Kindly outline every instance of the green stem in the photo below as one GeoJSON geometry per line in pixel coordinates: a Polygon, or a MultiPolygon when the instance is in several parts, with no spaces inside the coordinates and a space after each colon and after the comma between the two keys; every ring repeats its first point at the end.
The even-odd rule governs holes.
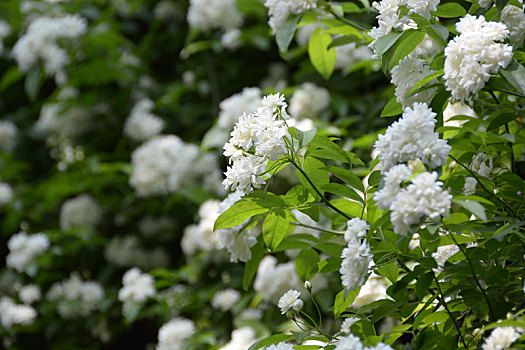
{"type": "Polygon", "coordinates": [[[524,95],[514,92],[502,89],[496,88],[494,88],[494,90],[502,92],[515,96],[523,98],[525,98],[525,95],[524,95]]]}
{"type": "Polygon", "coordinates": [[[453,322],[454,325],[463,344],[466,349],[467,345],[465,340],[455,318],[449,309],[447,304],[444,299],[442,290],[441,289],[439,282],[434,273],[433,275],[434,279],[436,283],[439,293],[438,297],[441,303],[444,307],[449,316],[453,322]]]}
{"type": "Polygon", "coordinates": [[[343,17],[341,17],[331,10],[328,10],[328,12],[334,16],[337,19],[345,23],[362,31],[366,32],[367,30],[366,28],[355,22],[351,20],[349,20],[343,17]]]}
{"type": "Polygon", "coordinates": [[[449,153],[449,157],[455,161],[458,164],[467,170],[471,176],[473,176],[480,185],[484,191],[488,193],[491,197],[495,198],[498,201],[505,207],[516,217],[517,217],[517,213],[508,205],[502,200],[498,197],[494,195],[495,194],[488,190],[480,180],[475,172],[474,172],[468,167],[460,162],[455,157],[450,154],[449,153]]]}
{"type": "Polygon", "coordinates": [[[317,230],[323,232],[331,233],[341,235],[345,233],[342,231],[338,231],[325,229],[313,226],[300,223],[296,222],[291,222],[290,224],[303,227],[317,230]]]}
{"type": "Polygon", "coordinates": [[[292,160],[290,160],[290,163],[295,166],[300,173],[305,177],[308,182],[319,196],[320,196],[321,200],[329,207],[350,221],[352,218],[330,203],[326,197],[320,192],[310,179],[304,170],[300,167],[292,160]]]}
{"type": "Polygon", "coordinates": [[[473,277],[476,283],[476,284],[480,291],[487,304],[489,310],[490,318],[495,321],[495,318],[492,306],[483,288],[482,287],[480,282],[474,270],[472,262],[470,258],[464,250],[457,241],[453,234],[451,232],[450,236],[454,242],[463,254],[465,256],[470,268],[473,277]]]}
{"type": "MultiPolygon", "coordinates": [[[[508,144],[510,148],[511,166],[511,170],[514,174],[515,172],[515,159],[514,155],[512,142],[509,141],[508,144]]],[[[498,105],[500,104],[499,100],[495,94],[493,90],[489,89],[489,92],[492,97],[494,100],[498,105]]],[[[510,135],[510,131],[508,123],[505,123],[505,128],[507,133],[510,135]]]]}

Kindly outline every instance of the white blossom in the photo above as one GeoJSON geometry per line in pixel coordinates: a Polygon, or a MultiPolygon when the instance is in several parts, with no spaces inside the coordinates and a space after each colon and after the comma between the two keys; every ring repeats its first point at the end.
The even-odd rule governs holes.
{"type": "Polygon", "coordinates": [[[437,181],[437,172],[430,173],[426,172],[417,175],[412,179],[412,183],[406,188],[401,190],[390,207],[391,212],[391,221],[394,226],[394,231],[399,234],[406,235],[409,231],[411,226],[419,224],[421,220],[425,217],[435,220],[442,216],[447,218],[450,209],[452,196],[448,192],[443,190],[441,186],[444,184],[440,181],[437,181]]]}
{"type": "Polygon", "coordinates": [[[315,84],[307,82],[303,84],[297,89],[295,91],[290,100],[289,111],[290,115],[298,120],[306,118],[317,118],[323,111],[329,107],[330,103],[330,95],[327,89],[315,85],[315,84]]]}
{"type": "Polygon", "coordinates": [[[410,179],[412,173],[405,164],[399,164],[394,166],[388,170],[384,176],[384,186],[378,191],[374,195],[374,199],[378,204],[381,209],[385,210],[390,208],[396,197],[401,189],[400,186],[402,182],[410,179]]]}
{"type": "Polygon", "coordinates": [[[354,218],[352,219],[347,221],[347,228],[344,234],[344,237],[347,242],[349,242],[355,239],[360,238],[364,238],[370,226],[368,225],[366,221],[358,218],[354,218]]]}
{"type": "Polygon", "coordinates": [[[287,291],[291,289],[299,290],[303,286],[296,272],[294,261],[277,265],[277,260],[274,256],[266,255],[261,261],[259,265],[254,283],[254,288],[258,293],[262,293],[264,296],[264,300],[277,304],[281,296],[287,291]]]}
{"type": "Polygon", "coordinates": [[[379,153],[380,164],[382,174],[386,173],[389,169],[398,163],[405,162],[418,157],[423,163],[429,165],[432,169],[446,164],[448,154],[451,148],[446,141],[439,138],[439,134],[433,131],[436,121],[436,114],[424,103],[414,103],[413,108],[409,107],[405,108],[402,118],[390,125],[384,135],[379,135],[374,147],[379,153]]]}
{"type": "Polygon", "coordinates": [[[493,329],[489,337],[487,338],[482,346],[482,350],[501,350],[510,349],[511,345],[519,338],[522,336],[523,330],[518,328],[512,327],[498,327],[493,329]]]}
{"type": "Polygon", "coordinates": [[[256,341],[255,334],[254,330],[250,327],[243,327],[238,329],[233,330],[231,334],[231,341],[223,346],[218,349],[220,350],[244,350],[249,348],[256,341]]]}
{"type": "Polygon", "coordinates": [[[43,105],[40,112],[40,116],[34,127],[36,133],[49,137],[56,137],[60,139],[70,139],[81,135],[88,131],[91,127],[91,118],[87,111],[81,107],[77,106],[68,106],[63,103],[48,103],[43,105]]]}
{"type": "MultiPolygon", "coordinates": [[[[10,121],[6,120],[2,120],[0,123],[0,152],[10,153],[14,150],[17,141],[18,129],[14,123],[10,121]]],[[[1,26],[1,20],[0,22],[0,28],[1,26]]]]}
{"type": "Polygon", "coordinates": [[[190,6],[187,15],[187,19],[190,26],[205,31],[213,29],[222,29],[226,31],[240,27],[242,25],[243,19],[241,14],[237,9],[235,0],[190,0],[190,6]]]}
{"type": "Polygon", "coordinates": [[[4,205],[12,201],[14,194],[14,192],[12,188],[8,183],[0,182],[0,206],[4,205]]]}
{"type": "Polygon", "coordinates": [[[234,50],[242,46],[242,42],[241,38],[242,32],[241,30],[236,28],[237,29],[231,29],[229,30],[221,36],[221,42],[222,46],[229,50],[233,51],[234,50]]]}
{"type": "Polygon", "coordinates": [[[156,350],[181,350],[185,349],[188,341],[193,335],[195,332],[195,326],[193,321],[183,318],[178,317],[171,320],[165,324],[159,329],[158,336],[158,342],[156,350]]]}
{"type": "Polygon", "coordinates": [[[340,327],[340,333],[351,334],[351,333],[350,329],[353,324],[359,321],[359,319],[355,317],[346,317],[340,327]]]}
{"type": "Polygon", "coordinates": [[[48,291],[46,296],[48,300],[57,302],[57,310],[61,318],[68,319],[80,316],[85,317],[89,316],[92,312],[98,308],[100,303],[104,296],[104,289],[97,281],[83,281],[75,271],[69,278],[60,282],[54,283],[48,291]]]}
{"type": "Polygon", "coordinates": [[[132,154],[132,162],[133,170],[130,179],[130,184],[136,191],[138,196],[142,197],[154,195],[164,195],[177,191],[186,181],[190,180],[189,176],[199,155],[198,147],[192,144],[186,144],[178,137],[174,135],[166,135],[153,138],[137,148],[132,154]]]}
{"type": "Polygon", "coordinates": [[[336,344],[335,350],[363,350],[365,349],[360,340],[357,336],[350,334],[346,335],[348,336],[341,337],[339,338],[337,343],[336,344]]]}
{"type": "Polygon", "coordinates": [[[2,20],[0,20],[0,55],[2,55],[4,50],[3,39],[7,37],[11,34],[11,27],[6,21],[2,20]]]}
{"type": "Polygon", "coordinates": [[[67,230],[73,228],[85,227],[86,228],[95,228],[101,220],[102,212],[98,204],[90,195],[83,194],[68,200],[63,203],[60,213],[60,228],[63,230],[67,230]]]}
{"type": "Polygon", "coordinates": [[[291,14],[298,14],[310,9],[313,9],[317,7],[317,0],[266,0],[265,5],[268,9],[269,20],[268,23],[272,29],[274,34],[277,32],[291,14]]]}
{"type": "Polygon", "coordinates": [[[6,262],[7,266],[21,272],[25,270],[36,258],[44,253],[50,247],[50,241],[44,233],[29,235],[22,231],[22,232],[12,235],[7,244],[9,249],[9,253],[6,258],[6,262]]]}
{"type": "Polygon", "coordinates": [[[32,307],[28,305],[24,305],[16,304],[11,298],[3,296],[0,300],[0,323],[3,327],[8,329],[15,325],[29,325],[33,323],[37,315],[36,310],[32,307]]]}
{"type": "Polygon", "coordinates": [[[123,275],[122,281],[123,285],[118,294],[119,300],[126,304],[138,302],[142,302],[155,295],[154,278],[147,273],[143,273],[137,268],[132,268],[123,275]]]}
{"type": "Polygon", "coordinates": [[[136,141],[145,141],[159,134],[164,126],[164,121],[157,116],[151,113],[154,108],[154,102],[146,98],[137,102],[131,111],[129,116],[124,126],[124,131],[125,135],[136,141]]]}
{"type": "Polygon", "coordinates": [[[19,292],[19,297],[21,301],[25,304],[31,304],[36,301],[39,301],[41,298],[41,291],[39,286],[34,284],[29,284],[31,285],[26,285],[20,288],[19,292]]]}
{"type": "Polygon", "coordinates": [[[465,181],[463,193],[465,196],[469,196],[473,195],[476,191],[477,181],[474,177],[465,177],[465,181]]]}
{"type": "Polygon", "coordinates": [[[355,238],[348,242],[347,247],[343,249],[341,256],[342,260],[340,271],[342,283],[347,290],[351,290],[361,286],[365,281],[368,271],[368,267],[372,257],[369,246],[366,239],[361,242],[355,238]]]}
{"type": "Polygon", "coordinates": [[[375,301],[385,299],[390,299],[386,292],[387,288],[386,282],[384,278],[372,272],[365,283],[361,288],[351,307],[358,309],[363,306],[367,305],[375,301]]]}
{"type": "Polygon", "coordinates": [[[235,290],[230,288],[216,292],[211,302],[212,306],[217,309],[219,309],[224,312],[229,310],[239,301],[241,296],[239,292],[235,290]]]}
{"type": "Polygon", "coordinates": [[[487,154],[483,153],[479,153],[474,156],[472,161],[470,165],[471,170],[484,177],[489,178],[493,168],[493,160],[488,158],[487,154]]]}
{"type": "Polygon", "coordinates": [[[525,13],[523,8],[520,8],[513,5],[506,5],[501,12],[501,20],[507,27],[510,32],[509,37],[510,41],[514,47],[518,48],[522,46],[523,44],[525,33],[525,13]]]}
{"type": "Polygon", "coordinates": [[[75,39],[87,32],[87,21],[83,18],[77,15],[64,15],[66,16],[53,18],[44,16],[35,19],[31,22],[25,33],[17,42],[13,48],[12,54],[17,62],[20,70],[26,72],[42,58],[45,70],[48,75],[53,76],[60,86],[66,81],[64,68],[70,61],[67,51],[56,44],[59,39],[75,39]]]}
{"type": "Polygon", "coordinates": [[[296,311],[300,311],[303,306],[303,302],[300,298],[300,292],[296,290],[290,289],[280,297],[278,304],[279,309],[280,307],[281,314],[285,314],[291,309],[296,311]]]}
{"type": "Polygon", "coordinates": [[[444,266],[446,261],[451,257],[460,251],[459,247],[457,245],[453,244],[451,245],[447,245],[438,247],[437,251],[433,253],[432,252],[432,257],[435,259],[438,266],[434,271],[438,274],[443,271],[444,266]]]}
{"type": "Polygon", "coordinates": [[[216,233],[213,230],[214,224],[219,215],[219,206],[220,202],[217,200],[207,200],[199,207],[199,215],[200,219],[198,224],[193,224],[186,227],[181,242],[182,251],[187,255],[193,255],[199,250],[209,251],[219,248],[219,240],[216,233]]]}
{"type": "Polygon", "coordinates": [[[281,343],[271,345],[267,347],[261,348],[261,350],[293,350],[294,346],[291,344],[290,344],[283,342],[279,342],[281,343]]]}
{"type": "Polygon", "coordinates": [[[398,63],[391,71],[392,78],[390,82],[396,86],[395,92],[396,100],[404,106],[412,106],[416,102],[420,102],[429,103],[437,91],[436,87],[419,92],[411,97],[407,97],[408,93],[414,88],[414,86],[426,76],[430,74],[430,68],[425,61],[413,55],[409,55],[398,63]]]}
{"type": "Polygon", "coordinates": [[[119,267],[131,267],[136,266],[146,270],[149,270],[155,268],[166,267],[169,262],[169,257],[166,251],[162,247],[158,246],[152,249],[145,249],[136,236],[128,235],[122,237],[118,236],[113,237],[106,245],[104,251],[104,255],[107,261],[119,267]]]}
{"type": "Polygon", "coordinates": [[[511,46],[496,42],[505,40],[509,35],[509,31],[503,23],[486,21],[483,16],[476,17],[468,14],[456,24],[456,30],[461,34],[449,42],[445,50],[444,78],[446,89],[451,92],[453,99],[463,102],[467,101],[471,102],[473,97],[484,87],[491,74],[497,74],[500,68],[506,68],[513,56],[511,46]]]}

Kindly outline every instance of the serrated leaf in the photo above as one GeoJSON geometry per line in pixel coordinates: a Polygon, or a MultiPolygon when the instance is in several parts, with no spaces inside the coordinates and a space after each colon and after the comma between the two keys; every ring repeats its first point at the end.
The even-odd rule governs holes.
{"type": "Polygon", "coordinates": [[[364,192],[364,186],[359,178],[359,177],[349,170],[346,169],[333,166],[329,166],[325,168],[331,173],[340,179],[354,188],[362,192],[364,192]]]}
{"type": "Polygon", "coordinates": [[[363,200],[353,189],[347,186],[340,184],[334,183],[330,183],[325,185],[324,185],[322,189],[327,192],[339,195],[340,196],[356,200],[362,202],[363,200]]]}
{"type": "Polygon", "coordinates": [[[295,31],[297,27],[298,19],[299,21],[299,16],[293,15],[287,18],[285,22],[281,25],[277,31],[275,36],[278,47],[281,52],[286,54],[289,46],[294,36],[295,31]]]}
{"type": "Polygon", "coordinates": [[[462,17],[466,14],[466,10],[459,4],[454,2],[450,2],[437,6],[437,10],[434,12],[432,12],[432,15],[443,18],[449,18],[462,17]]]}
{"type": "MultiPolygon", "coordinates": [[[[304,163],[303,169],[306,173],[308,177],[315,187],[320,190],[325,184],[329,183],[329,176],[325,169],[324,170],[325,164],[321,161],[312,157],[307,157],[304,163]]],[[[316,199],[316,200],[320,200],[320,197],[310,183],[306,177],[304,177],[302,173],[298,171],[297,174],[298,178],[303,186],[305,186],[316,199]]]]}
{"type": "Polygon", "coordinates": [[[399,115],[403,113],[403,108],[401,104],[396,100],[396,96],[393,96],[385,106],[382,111],[380,115],[380,117],[390,117],[399,115]]]}
{"type": "Polygon", "coordinates": [[[241,224],[248,219],[256,215],[268,212],[270,209],[266,207],[263,207],[255,201],[248,199],[242,199],[220,215],[217,219],[214,224],[214,231],[224,228],[237,226],[241,224]]]}
{"type": "Polygon", "coordinates": [[[316,275],[318,271],[319,254],[315,250],[308,248],[301,251],[295,260],[296,269],[297,273],[301,280],[305,281],[310,279],[316,275]]]}
{"type": "Polygon", "coordinates": [[[478,202],[471,200],[465,200],[453,199],[452,202],[461,206],[469,211],[473,214],[479,219],[483,221],[487,221],[487,217],[486,215],[484,206],[478,202]]]}
{"type": "Polygon", "coordinates": [[[525,67],[513,60],[506,69],[500,69],[500,73],[502,77],[520,93],[525,95],[525,67]]]}
{"type": "Polygon", "coordinates": [[[272,251],[276,249],[289,232],[290,226],[293,219],[289,211],[281,208],[277,208],[271,210],[266,217],[263,223],[262,228],[262,233],[264,241],[267,247],[272,251]]]}
{"type": "Polygon", "coordinates": [[[382,67],[384,72],[389,73],[394,66],[398,65],[399,61],[403,59],[410,54],[423,39],[425,37],[425,33],[421,31],[415,30],[406,30],[396,41],[392,47],[385,52],[381,57],[382,63],[382,67]]]}
{"type": "Polygon", "coordinates": [[[332,42],[332,38],[330,34],[322,28],[317,28],[310,38],[308,45],[308,51],[311,63],[314,67],[325,79],[329,79],[334,69],[335,65],[336,54],[334,48],[329,48],[330,43],[332,42]]]}

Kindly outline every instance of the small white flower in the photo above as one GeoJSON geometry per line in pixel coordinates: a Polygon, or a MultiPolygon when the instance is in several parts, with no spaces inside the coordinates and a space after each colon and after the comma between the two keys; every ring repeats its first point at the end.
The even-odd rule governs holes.
{"type": "Polygon", "coordinates": [[[296,311],[300,311],[303,306],[303,302],[300,298],[299,300],[300,295],[300,291],[290,289],[290,290],[283,295],[280,299],[278,303],[278,307],[280,308],[281,312],[281,314],[285,314],[288,310],[292,309],[296,311]]]}

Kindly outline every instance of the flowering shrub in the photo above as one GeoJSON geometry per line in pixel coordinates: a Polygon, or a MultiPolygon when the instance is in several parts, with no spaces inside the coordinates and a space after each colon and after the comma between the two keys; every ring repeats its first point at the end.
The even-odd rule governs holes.
{"type": "Polygon", "coordinates": [[[5,349],[59,348],[256,349],[502,349],[523,348],[525,341],[525,205],[525,132],[523,127],[525,102],[525,14],[522,2],[411,0],[351,1],[295,0],[126,0],[100,1],[3,0],[0,4],[0,235],[2,262],[0,269],[0,338],[5,349]]]}

